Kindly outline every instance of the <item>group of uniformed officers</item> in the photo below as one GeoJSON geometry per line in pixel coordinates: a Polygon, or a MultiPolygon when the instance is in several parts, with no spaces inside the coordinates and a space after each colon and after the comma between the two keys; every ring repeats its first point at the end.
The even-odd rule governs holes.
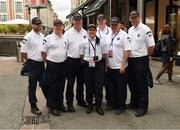
{"type": "Polygon", "coordinates": [[[47,101],[47,105],[50,113],[56,116],[60,116],[60,111],[67,112],[76,112],[73,104],[74,94],[74,84],[77,83],[76,94],[77,105],[83,107],[87,108],[87,113],[92,113],[94,105],[96,108],[96,112],[100,115],[104,115],[104,111],[102,108],[103,86],[105,86],[107,106],[108,106],[108,110],[117,110],[116,114],[121,114],[127,109],[136,109],[135,117],[139,117],[145,115],[148,109],[148,86],[146,82],[146,70],[149,66],[148,57],[153,54],[154,46],[155,45],[153,35],[150,29],[140,21],[139,13],[135,10],[130,12],[129,20],[133,26],[129,29],[128,34],[122,30],[121,20],[117,17],[111,18],[110,27],[106,26],[106,17],[102,14],[97,15],[97,27],[93,24],[88,24],[87,31],[82,28],[82,16],[78,13],[74,13],[72,20],[74,26],[63,34],[64,25],[61,20],[58,19],[53,22],[53,33],[45,37],[40,33],[42,22],[38,17],[33,18],[31,22],[32,24],[32,31],[25,36],[23,41],[24,43],[21,50],[22,55],[28,62],[30,74],[29,79],[29,100],[31,107],[31,112],[38,115],[42,113],[37,106],[36,92],[37,82],[41,80],[42,75],[46,77],[46,84],[42,88],[43,93],[47,101]],[[126,106],[127,90],[127,83],[131,93],[131,98],[130,103],[126,106]],[[66,90],[66,95],[67,107],[65,107],[63,102],[64,98],[64,90],[66,90]],[[67,79],[66,89],[65,88],[65,82],[67,79]]]}

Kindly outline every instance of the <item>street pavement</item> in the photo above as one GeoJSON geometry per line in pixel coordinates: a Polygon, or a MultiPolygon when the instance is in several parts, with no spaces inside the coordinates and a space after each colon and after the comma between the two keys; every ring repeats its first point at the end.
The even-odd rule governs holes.
{"type": "MultiPolygon", "coordinates": [[[[154,88],[150,89],[150,97],[148,114],[143,117],[138,118],[134,116],[135,111],[128,110],[124,113],[120,115],[115,115],[113,111],[109,111],[105,110],[105,116],[101,116],[96,113],[94,108],[94,112],[90,114],[86,114],[86,109],[79,107],[74,103],[76,111],[75,113],[62,113],[60,117],[55,117],[49,114],[49,124],[51,129],[137,129],[165,129],[163,128],[171,129],[180,129],[180,67],[175,66],[174,68],[173,83],[168,83],[167,74],[163,75],[161,79],[161,85],[155,85],[154,88]]],[[[0,129],[17,129],[22,128],[22,120],[24,115],[30,115],[27,99],[27,78],[19,76],[20,63],[16,63],[16,59],[8,59],[0,57],[0,129]]],[[[161,65],[160,61],[150,61],[151,69],[153,73],[153,77],[155,77],[159,70],[161,65]]],[[[43,108],[43,114],[46,114],[47,112],[45,101],[41,102],[42,97],[43,98],[42,94],[38,92],[38,97],[40,100],[39,104],[42,111],[43,108]]],[[[23,127],[26,128],[34,129],[37,128],[41,128],[43,127],[23,127]]],[[[105,101],[103,101],[103,108],[106,109],[105,101]]],[[[43,128],[49,129],[49,126],[45,125],[43,128]]],[[[129,92],[128,94],[127,104],[129,101],[129,92]]],[[[40,91],[40,89],[37,90],[40,91]]]]}

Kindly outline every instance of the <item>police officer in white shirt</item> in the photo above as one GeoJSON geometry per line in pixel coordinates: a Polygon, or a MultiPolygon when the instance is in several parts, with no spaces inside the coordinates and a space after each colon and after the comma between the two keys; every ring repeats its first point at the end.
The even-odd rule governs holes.
{"type": "Polygon", "coordinates": [[[137,110],[137,112],[135,114],[136,117],[138,117],[142,116],[146,114],[148,109],[148,101],[149,103],[148,94],[147,75],[147,68],[149,67],[149,63],[148,56],[152,55],[154,50],[155,44],[154,40],[153,35],[149,27],[140,22],[140,17],[138,11],[134,10],[130,12],[130,21],[133,26],[129,29],[128,33],[130,37],[132,49],[130,55],[129,54],[128,67],[129,86],[131,93],[131,100],[130,104],[128,104],[127,108],[136,108],[137,110]]]}
{"type": "MultiPolygon", "coordinates": [[[[107,27],[106,21],[107,23],[106,18],[104,15],[105,14],[99,14],[97,17],[97,21],[96,19],[97,25],[98,25],[96,34],[99,38],[104,40],[104,39],[106,40],[111,37],[111,32],[112,32],[110,27],[108,25],[107,27]]],[[[108,91],[109,93],[108,79],[109,77],[107,72],[105,75],[105,86],[104,84],[105,88],[105,92],[106,92],[105,98],[107,102],[108,106],[109,105],[111,101],[110,102],[110,97],[108,91]]]]}
{"type": "Polygon", "coordinates": [[[42,22],[41,21],[38,17],[34,17],[31,22],[32,22],[32,31],[27,34],[24,38],[23,42],[24,44],[21,49],[22,57],[26,59],[27,59],[27,63],[29,72],[30,72],[29,81],[29,89],[28,93],[29,97],[29,101],[31,106],[31,112],[35,114],[39,115],[42,113],[38,108],[36,104],[37,100],[36,95],[36,91],[37,81],[39,81],[42,74],[44,70],[44,64],[43,59],[41,55],[41,50],[43,46],[43,43],[44,35],[41,33],[40,32],[42,26],[42,22]]]}
{"type": "Polygon", "coordinates": [[[104,83],[105,70],[105,66],[102,58],[104,57],[105,59],[106,55],[106,46],[102,39],[99,39],[96,35],[96,27],[94,24],[90,24],[87,29],[88,35],[87,37],[84,37],[80,46],[80,55],[82,59],[83,59],[85,63],[84,74],[84,79],[86,87],[86,97],[88,105],[88,108],[87,113],[91,113],[93,109],[93,96],[95,96],[96,104],[96,112],[101,115],[104,115],[104,112],[101,106],[102,100],[102,90],[104,83]]]}
{"type": "Polygon", "coordinates": [[[83,66],[82,68],[79,52],[79,46],[82,41],[85,36],[86,38],[86,32],[82,27],[82,16],[78,13],[74,13],[73,18],[73,24],[74,26],[72,28],[65,32],[64,36],[67,43],[68,48],[67,53],[68,56],[67,61],[67,88],[66,93],[67,107],[67,111],[71,112],[75,112],[75,110],[73,106],[73,99],[74,95],[73,88],[75,81],[76,77],[77,79],[77,85],[76,94],[77,104],[78,106],[87,107],[87,105],[85,101],[84,100],[84,96],[83,91],[84,93],[83,76],[83,66]]]}
{"type": "Polygon", "coordinates": [[[44,60],[47,61],[47,65],[46,69],[47,77],[48,95],[48,99],[47,101],[50,113],[51,113],[56,116],[60,116],[60,110],[65,112],[66,110],[66,109],[63,104],[63,97],[65,82],[66,77],[65,72],[65,61],[67,57],[67,46],[63,36],[62,33],[64,27],[62,21],[58,19],[55,19],[53,23],[53,33],[47,36],[44,40],[44,47],[42,50],[42,55],[44,60]]]}
{"type": "Polygon", "coordinates": [[[128,57],[131,49],[130,47],[130,43],[129,39],[128,34],[121,29],[120,28],[120,21],[118,17],[113,17],[111,20],[111,28],[112,30],[111,37],[112,38],[107,41],[107,48],[108,54],[107,52],[108,62],[108,68],[109,66],[108,72],[110,76],[110,90],[109,88],[112,103],[111,105],[111,109],[116,109],[117,111],[116,115],[117,114],[119,114],[125,111],[126,106],[125,101],[126,103],[127,91],[127,74],[126,70],[128,57]]]}

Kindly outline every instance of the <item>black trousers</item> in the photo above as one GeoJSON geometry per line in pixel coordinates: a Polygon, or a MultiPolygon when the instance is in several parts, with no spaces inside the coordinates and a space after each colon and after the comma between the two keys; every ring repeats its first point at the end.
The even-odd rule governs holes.
{"type": "Polygon", "coordinates": [[[111,104],[112,106],[118,109],[119,108],[125,108],[125,104],[127,96],[127,74],[126,72],[122,74],[119,71],[119,69],[112,69],[108,68],[109,77],[110,89],[109,89],[111,104]]]}
{"type": "Polygon", "coordinates": [[[68,106],[72,106],[73,104],[74,93],[73,91],[75,80],[76,78],[77,84],[76,95],[76,99],[79,103],[80,102],[84,101],[84,89],[83,72],[84,66],[82,64],[80,58],[75,59],[70,57],[68,57],[66,62],[67,72],[67,85],[66,96],[67,104],[68,106]]]}
{"type": "MultiPolygon", "coordinates": [[[[109,91],[110,87],[109,80],[111,77],[106,69],[105,74],[105,80],[104,84],[105,92],[105,98],[108,104],[111,104],[112,100],[111,102],[111,99],[109,91]]],[[[104,60],[104,64],[107,64],[105,62],[104,60]]]]}
{"type": "Polygon", "coordinates": [[[95,95],[95,97],[96,105],[100,105],[102,101],[102,91],[104,83],[105,73],[105,67],[103,62],[102,61],[98,61],[97,63],[96,61],[95,67],[89,67],[87,62],[86,65],[84,69],[84,79],[86,87],[86,100],[88,104],[88,105],[92,105],[93,101],[93,95],[95,95]]]}
{"type": "Polygon", "coordinates": [[[129,80],[128,81],[131,94],[131,103],[135,106],[139,108],[148,109],[148,104],[149,100],[148,97],[148,93],[149,93],[147,84],[146,79],[146,72],[147,68],[149,65],[148,56],[144,56],[146,57],[130,58],[129,57],[128,64],[128,76],[129,80]]]}
{"type": "Polygon", "coordinates": [[[40,62],[29,59],[28,60],[28,67],[30,74],[29,79],[28,83],[29,82],[28,90],[29,100],[29,101],[31,105],[31,107],[34,107],[36,104],[37,100],[36,96],[36,92],[37,82],[40,81],[40,78],[43,72],[45,67],[44,66],[44,62],[40,62]]]}
{"type": "Polygon", "coordinates": [[[63,97],[65,82],[66,77],[65,72],[65,62],[59,63],[57,63],[49,61],[47,63],[46,74],[47,72],[47,78],[48,94],[48,107],[50,108],[57,109],[58,107],[63,105],[63,99],[64,99],[63,97]]]}

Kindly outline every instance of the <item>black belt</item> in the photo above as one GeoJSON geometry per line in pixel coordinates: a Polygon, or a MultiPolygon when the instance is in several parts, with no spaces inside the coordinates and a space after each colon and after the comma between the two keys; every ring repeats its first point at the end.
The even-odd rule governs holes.
{"type": "Polygon", "coordinates": [[[67,59],[73,60],[80,61],[80,58],[76,58],[68,57],[67,59]]]}
{"type": "Polygon", "coordinates": [[[41,64],[45,62],[43,61],[37,61],[30,59],[27,60],[27,61],[35,63],[41,63],[41,64]]]}
{"type": "Polygon", "coordinates": [[[48,59],[47,63],[54,64],[63,64],[65,62],[53,62],[49,60],[48,59]]]}

